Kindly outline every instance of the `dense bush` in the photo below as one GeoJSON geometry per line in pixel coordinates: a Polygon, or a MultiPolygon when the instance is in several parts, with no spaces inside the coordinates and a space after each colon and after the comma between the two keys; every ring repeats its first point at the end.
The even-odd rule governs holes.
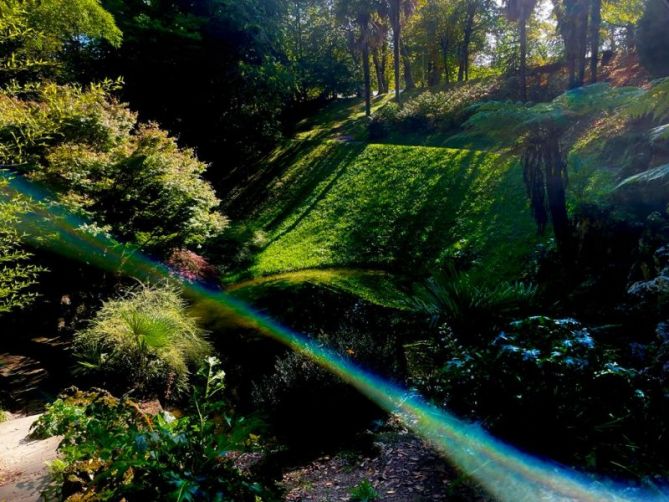
{"type": "Polygon", "coordinates": [[[35,295],[28,289],[36,283],[37,277],[41,269],[30,262],[31,254],[24,249],[21,244],[21,236],[16,226],[19,220],[24,205],[21,200],[5,191],[8,181],[0,170],[0,315],[16,308],[22,308],[34,301],[35,295]]]}
{"type": "Polygon", "coordinates": [[[445,91],[426,91],[409,100],[400,108],[394,103],[390,103],[379,110],[375,115],[370,126],[370,133],[377,138],[396,129],[404,132],[411,133],[429,130],[446,132],[457,128],[466,120],[468,113],[468,108],[477,101],[500,98],[499,91],[500,82],[496,79],[487,79],[465,85],[461,85],[445,91]]]}
{"type": "Polygon", "coordinates": [[[202,177],[206,166],[195,157],[193,151],[179,148],[175,139],[154,125],[138,124],[136,114],[112,98],[111,93],[117,86],[113,82],[83,88],[72,85],[43,84],[9,88],[0,92],[0,162],[12,166],[15,171],[55,191],[57,199],[70,209],[86,216],[118,238],[135,243],[148,250],[162,252],[183,245],[198,245],[224,228],[225,220],[217,211],[219,202],[210,186],[202,177]]]}
{"type": "MultiPolygon", "coordinates": [[[[319,450],[341,445],[365,429],[380,412],[369,400],[348,384],[306,356],[295,352],[289,352],[276,360],[274,372],[256,385],[254,392],[256,403],[273,417],[272,424],[277,434],[296,450],[302,449],[312,453],[319,450]],[[317,437],[319,441],[308,440],[317,437]]],[[[333,335],[320,334],[318,341],[342,355],[381,373],[391,371],[396,363],[394,349],[390,343],[380,343],[367,333],[350,330],[342,330],[333,335]]]]}
{"type": "Polygon", "coordinates": [[[235,452],[257,448],[259,437],[253,433],[260,426],[257,421],[235,417],[229,405],[223,398],[224,374],[215,358],[208,358],[198,373],[198,384],[192,388],[192,399],[184,417],[178,418],[163,412],[153,415],[142,412],[138,404],[127,399],[120,400],[104,391],[83,392],[73,388],[50,406],[35,424],[32,435],[39,437],[61,434],[65,437],[59,447],[60,458],[52,464],[53,482],[51,495],[68,500],[165,500],[188,501],[196,500],[245,501],[268,500],[266,491],[234,465],[235,452]]]}
{"type": "MultiPolygon", "coordinates": [[[[575,461],[593,468],[615,470],[622,465],[628,468],[654,462],[653,458],[662,447],[650,438],[660,437],[666,428],[665,419],[658,419],[657,385],[650,376],[652,370],[631,366],[625,352],[597,342],[590,332],[573,319],[555,319],[537,316],[513,322],[487,347],[478,347],[459,337],[446,327],[442,328],[440,342],[432,348],[435,359],[432,372],[414,378],[414,383],[431,395],[439,397],[450,408],[462,414],[480,419],[498,434],[511,439],[516,443],[567,462],[575,461]],[[623,445],[619,440],[623,436],[627,439],[623,445]]],[[[646,347],[659,357],[663,351],[653,347],[646,347]]]]}
{"type": "MultiPolygon", "coordinates": [[[[511,316],[530,307],[537,291],[536,287],[519,282],[513,283],[501,282],[494,285],[484,281],[474,279],[470,274],[451,269],[448,273],[434,276],[424,284],[416,288],[414,296],[409,300],[409,307],[413,310],[426,313],[436,322],[445,322],[459,334],[463,336],[471,335],[478,337],[504,324],[511,316]]],[[[486,343],[487,338],[480,338],[481,343],[486,343]]]]}
{"type": "Polygon", "coordinates": [[[187,314],[185,303],[176,290],[168,286],[156,287],[141,286],[131,290],[121,297],[107,301],[96,314],[89,327],[75,334],[74,344],[75,352],[81,359],[85,369],[96,373],[109,388],[124,390],[132,389],[143,396],[157,394],[162,397],[169,397],[181,394],[186,390],[190,368],[209,352],[210,348],[195,320],[187,314]]]}

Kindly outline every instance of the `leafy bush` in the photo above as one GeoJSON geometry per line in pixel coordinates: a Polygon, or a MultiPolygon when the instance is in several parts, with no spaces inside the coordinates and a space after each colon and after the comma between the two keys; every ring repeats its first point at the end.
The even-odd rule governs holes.
{"type": "Polygon", "coordinates": [[[197,374],[198,384],[192,388],[192,398],[186,414],[181,419],[162,412],[154,416],[143,413],[137,404],[127,399],[120,400],[103,391],[82,392],[74,389],[60,397],[35,424],[35,434],[61,433],[65,436],[59,447],[60,461],[51,472],[54,476],[53,489],[57,497],[69,500],[193,500],[256,501],[268,494],[260,485],[238,470],[234,463],[235,452],[257,448],[259,436],[253,434],[259,423],[234,416],[228,403],[223,399],[224,375],[216,358],[208,358],[197,374]]]}
{"type": "Polygon", "coordinates": [[[146,249],[163,253],[183,245],[199,245],[223,229],[227,221],[217,212],[219,202],[212,188],[202,177],[206,166],[196,158],[193,151],[179,148],[175,139],[154,125],[138,124],[136,114],[110,96],[119,84],[107,82],[92,85],[85,89],[74,85],[38,84],[20,87],[14,86],[0,92],[0,162],[15,166],[15,170],[33,181],[46,185],[57,192],[56,198],[70,209],[88,217],[118,238],[138,244],[146,249]]]}
{"type": "MultiPolygon", "coordinates": [[[[254,396],[258,405],[272,415],[275,432],[292,447],[314,453],[313,450],[339,446],[364,430],[374,418],[378,417],[378,408],[348,384],[306,356],[293,352],[289,352],[276,360],[273,373],[255,385],[254,396]],[[304,440],[311,437],[319,437],[318,443],[304,440]]],[[[369,334],[352,330],[343,330],[333,335],[320,334],[318,340],[339,353],[373,370],[387,373],[393,366],[395,354],[390,342],[384,344],[374,340],[369,334]]]]}
{"type": "Polygon", "coordinates": [[[100,374],[107,386],[124,390],[132,389],[143,395],[157,394],[164,397],[168,397],[181,394],[187,388],[189,368],[210,351],[210,347],[196,321],[186,313],[185,303],[176,290],[166,285],[161,287],[142,286],[132,289],[121,297],[105,302],[88,327],[75,335],[74,343],[75,353],[80,357],[85,368],[100,374]]]}
{"type": "Polygon", "coordinates": [[[32,255],[21,246],[21,237],[15,226],[19,220],[23,205],[21,200],[4,191],[8,181],[0,170],[0,314],[9,312],[14,309],[26,307],[35,299],[35,294],[27,289],[36,284],[38,275],[43,269],[31,263],[30,260],[32,255]]]}
{"type": "Polygon", "coordinates": [[[380,499],[378,492],[369,480],[365,479],[352,488],[350,493],[351,497],[351,501],[362,502],[372,502],[380,499]]]}
{"type": "Polygon", "coordinates": [[[621,465],[638,465],[657,454],[661,448],[647,440],[657,442],[658,435],[647,430],[660,430],[663,422],[645,410],[657,408],[650,405],[648,397],[654,384],[649,382],[643,371],[622,363],[622,355],[597,342],[587,329],[573,319],[552,319],[541,315],[513,322],[486,347],[475,347],[446,328],[442,330],[440,343],[434,347],[437,356],[431,373],[413,378],[414,383],[427,393],[440,399],[450,408],[461,414],[482,420],[497,433],[517,444],[535,449],[560,460],[605,469],[614,469],[621,465]],[[627,437],[624,445],[619,440],[621,436],[627,437]]]}
{"type": "Polygon", "coordinates": [[[379,137],[397,127],[402,131],[413,132],[429,130],[446,131],[459,127],[466,119],[471,105],[478,101],[498,98],[500,94],[499,83],[497,79],[487,79],[465,85],[460,85],[445,91],[426,91],[407,101],[402,108],[393,103],[386,105],[377,112],[370,126],[370,133],[379,137]]]}
{"type": "Polygon", "coordinates": [[[479,335],[497,327],[511,316],[531,306],[537,290],[535,286],[518,282],[514,283],[502,282],[492,285],[485,282],[474,280],[471,275],[451,269],[448,273],[434,276],[423,285],[416,288],[416,294],[409,302],[411,309],[429,314],[435,321],[445,322],[458,333],[464,335],[468,334],[479,335]]]}

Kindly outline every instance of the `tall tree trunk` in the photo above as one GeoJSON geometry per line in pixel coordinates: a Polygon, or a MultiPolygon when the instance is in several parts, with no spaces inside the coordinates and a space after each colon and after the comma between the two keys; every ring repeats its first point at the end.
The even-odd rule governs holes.
{"type": "Polygon", "coordinates": [[[411,90],[415,89],[415,81],[414,83],[409,53],[407,48],[404,44],[400,44],[400,49],[402,54],[402,58],[404,70],[405,87],[407,90],[411,90]]]}
{"type": "Polygon", "coordinates": [[[469,54],[469,50],[473,28],[474,19],[476,14],[476,4],[473,2],[469,2],[467,9],[467,15],[464,28],[463,37],[463,41],[460,53],[460,61],[458,73],[458,81],[461,82],[468,79],[469,54]]]}
{"type": "Polygon", "coordinates": [[[391,14],[391,21],[393,33],[393,57],[394,75],[395,97],[397,103],[401,106],[400,86],[401,88],[400,77],[400,64],[401,50],[400,46],[401,42],[401,21],[400,16],[401,0],[392,0],[393,8],[391,14]]]}
{"type": "Polygon", "coordinates": [[[559,134],[547,138],[543,153],[543,161],[546,172],[546,182],[547,198],[557,246],[560,253],[564,259],[568,258],[571,254],[572,243],[570,223],[567,211],[565,191],[566,189],[566,167],[559,143],[559,134]]]}
{"type": "Polygon", "coordinates": [[[372,60],[374,65],[377,83],[378,95],[385,94],[385,84],[382,67],[380,61],[378,52],[378,48],[372,49],[372,60]]]}
{"type": "Polygon", "coordinates": [[[591,83],[596,83],[598,78],[597,72],[598,68],[601,20],[601,0],[591,0],[591,57],[590,61],[591,79],[591,83]]]}
{"type": "Polygon", "coordinates": [[[365,113],[367,117],[371,116],[371,85],[370,74],[369,51],[369,45],[365,40],[362,45],[362,56],[363,74],[364,84],[365,106],[365,113]]]}
{"type": "Polygon", "coordinates": [[[525,14],[524,9],[522,9],[519,21],[520,52],[519,78],[520,90],[520,98],[523,102],[527,101],[526,61],[527,53],[527,17],[525,14]]]}
{"type": "Polygon", "coordinates": [[[589,10],[584,0],[581,8],[581,12],[578,35],[578,86],[580,87],[584,85],[585,79],[585,73],[587,65],[587,59],[586,59],[588,43],[588,18],[589,10]]]}
{"type": "Polygon", "coordinates": [[[450,70],[448,58],[449,54],[449,41],[447,36],[443,35],[440,40],[444,70],[445,80],[446,84],[450,83],[450,70]]]}
{"type": "Polygon", "coordinates": [[[382,78],[384,86],[384,92],[387,93],[389,92],[389,81],[386,70],[387,70],[388,56],[388,43],[384,40],[381,51],[381,70],[382,78]]]}

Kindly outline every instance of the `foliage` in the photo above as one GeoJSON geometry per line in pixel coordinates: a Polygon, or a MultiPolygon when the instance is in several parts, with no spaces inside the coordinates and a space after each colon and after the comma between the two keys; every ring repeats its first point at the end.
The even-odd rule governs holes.
{"type": "Polygon", "coordinates": [[[666,4],[663,0],[650,0],[645,3],[645,11],[638,25],[638,48],[640,60],[652,74],[658,77],[662,77],[669,76],[669,35],[665,29],[669,20],[669,11],[666,4]]]}
{"type": "MultiPolygon", "coordinates": [[[[343,380],[322,367],[307,355],[291,351],[282,355],[276,359],[272,373],[256,382],[253,394],[257,405],[273,417],[272,425],[277,435],[296,451],[312,453],[350,441],[378,416],[378,408],[343,380]],[[304,441],[307,437],[319,437],[318,442],[304,441]]],[[[352,360],[373,370],[387,374],[395,369],[397,359],[396,348],[389,336],[385,340],[370,333],[346,325],[331,334],[323,333],[318,334],[317,342],[337,352],[342,357],[352,360]]]]}
{"type": "Polygon", "coordinates": [[[184,249],[175,249],[169,257],[166,262],[169,268],[178,276],[190,282],[216,282],[218,275],[218,270],[203,257],[191,251],[184,249]]]}
{"type": "Polygon", "coordinates": [[[372,502],[380,499],[378,491],[374,488],[373,484],[367,479],[365,479],[352,488],[350,492],[351,497],[351,501],[364,502],[372,502]]]}
{"type": "Polygon", "coordinates": [[[2,423],[8,420],[8,416],[7,412],[0,408],[0,423],[2,423]]]}
{"type": "Polygon", "coordinates": [[[0,82],[6,83],[14,78],[23,81],[51,75],[62,65],[62,54],[66,45],[76,40],[83,41],[103,40],[114,46],[120,45],[122,34],[115,24],[112,16],[102,8],[98,0],[69,0],[65,1],[49,0],[3,0],[0,4],[0,46],[2,50],[0,58],[0,82]]]}
{"type": "Polygon", "coordinates": [[[459,334],[481,335],[486,331],[493,330],[507,319],[523,310],[528,310],[531,306],[537,290],[536,286],[520,283],[507,283],[503,282],[495,284],[477,282],[469,274],[451,269],[448,273],[435,276],[428,280],[425,285],[418,287],[410,303],[414,310],[428,314],[434,322],[447,323],[459,334]]]}
{"type": "Polygon", "coordinates": [[[66,205],[68,209],[82,213],[121,240],[135,243],[146,249],[160,252],[185,244],[197,245],[221,230],[226,221],[216,210],[219,202],[212,189],[202,178],[206,166],[197,159],[192,151],[179,148],[176,141],[154,125],[137,124],[136,114],[110,97],[117,84],[109,81],[84,88],[74,85],[39,84],[23,87],[12,87],[0,92],[0,162],[9,165],[32,181],[43,184],[57,192],[56,199],[66,205]]]}
{"type": "Polygon", "coordinates": [[[434,361],[431,372],[417,376],[414,381],[419,387],[460,413],[481,419],[494,431],[521,445],[539,446],[555,458],[607,469],[644,462],[653,462],[651,450],[659,450],[663,446],[651,444],[666,424],[653,415],[650,396],[656,393],[654,380],[648,369],[641,370],[622,363],[623,353],[598,342],[589,331],[574,319],[552,319],[541,315],[510,323],[489,345],[482,347],[444,327],[440,329],[441,338],[433,353],[434,361]],[[621,445],[617,439],[623,434],[627,439],[627,445],[621,445]],[[646,434],[647,427],[656,432],[646,434]]]}
{"type": "Polygon", "coordinates": [[[478,101],[499,98],[499,79],[492,78],[470,83],[466,85],[459,85],[444,91],[428,91],[421,93],[405,102],[402,108],[398,107],[392,103],[385,105],[375,115],[371,126],[382,127],[387,135],[397,129],[407,133],[419,131],[433,131],[448,132],[458,128],[466,119],[471,112],[469,108],[478,101]]]}
{"type": "Polygon", "coordinates": [[[9,181],[1,170],[0,172],[0,311],[0,315],[16,309],[25,307],[32,303],[36,297],[35,293],[29,291],[30,287],[36,284],[38,275],[44,269],[30,262],[32,255],[21,246],[21,236],[17,228],[17,224],[20,220],[22,211],[26,209],[26,205],[24,201],[4,190],[9,181]]]}
{"type": "Polygon", "coordinates": [[[80,357],[85,368],[96,373],[113,388],[132,389],[142,395],[156,394],[166,397],[182,394],[187,388],[190,367],[197,363],[210,349],[194,319],[187,314],[185,302],[174,288],[165,285],[160,287],[140,286],[130,290],[120,297],[105,302],[92,320],[89,327],[76,333],[74,341],[75,353],[80,357]]]}
{"type": "Polygon", "coordinates": [[[56,401],[36,423],[35,432],[44,435],[57,431],[65,436],[59,448],[61,461],[55,472],[54,488],[60,497],[70,500],[109,500],[134,499],[186,501],[193,500],[256,501],[268,494],[260,485],[241,473],[234,465],[234,452],[257,448],[258,436],[252,433],[258,426],[257,422],[234,416],[231,407],[223,398],[224,374],[216,358],[208,358],[198,373],[199,383],[194,387],[187,414],[180,418],[161,412],[153,416],[142,412],[138,404],[126,399],[118,399],[103,391],[84,392],[73,389],[56,401]]]}

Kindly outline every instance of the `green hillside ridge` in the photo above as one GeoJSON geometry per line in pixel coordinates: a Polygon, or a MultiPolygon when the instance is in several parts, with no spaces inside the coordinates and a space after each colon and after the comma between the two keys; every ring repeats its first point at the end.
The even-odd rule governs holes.
{"type": "MultiPolygon", "coordinates": [[[[249,268],[226,279],[231,284],[243,277],[250,279],[243,290],[265,285],[308,282],[331,287],[393,307],[401,303],[391,292],[393,282],[406,291],[407,284],[447,266],[453,259],[473,264],[473,274],[490,283],[518,280],[537,244],[551,239],[551,230],[539,236],[529,208],[522,171],[516,159],[486,149],[487,142],[461,131],[408,136],[392,135],[383,142],[369,143],[360,100],[341,100],[301,124],[292,140],[287,141],[268,158],[258,178],[236,197],[245,206],[240,224],[255,230],[259,247],[249,268]],[[319,269],[328,270],[325,274],[299,273],[319,269]],[[371,272],[384,271],[383,280],[371,272]],[[269,278],[255,282],[253,278],[269,278]]],[[[605,142],[601,134],[594,144],[586,130],[570,158],[569,206],[573,209],[579,202],[602,202],[614,188],[617,170],[607,162],[602,170],[592,167],[602,163],[591,158],[601,156],[593,145],[605,142]]],[[[375,110],[390,102],[387,96],[374,100],[375,110]]]]}

